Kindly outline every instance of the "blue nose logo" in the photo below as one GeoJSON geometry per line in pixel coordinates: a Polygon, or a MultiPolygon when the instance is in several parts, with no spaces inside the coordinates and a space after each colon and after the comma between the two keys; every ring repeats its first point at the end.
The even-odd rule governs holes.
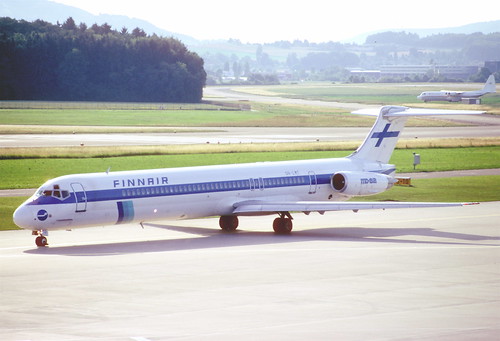
{"type": "Polygon", "coordinates": [[[37,218],[41,221],[45,221],[48,217],[48,213],[47,211],[42,209],[43,210],[39,210],[37,214],[37,218]]]}

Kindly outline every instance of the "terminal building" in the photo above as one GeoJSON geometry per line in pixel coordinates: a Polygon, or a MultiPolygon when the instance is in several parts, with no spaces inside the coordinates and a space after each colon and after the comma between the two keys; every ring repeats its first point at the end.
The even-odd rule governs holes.
{"type": "Polygon", "coordinates": [[[475,65],[382,65],[379,70],[351,70],[351,75],[356,76],[362,76],[370,79],[391,78],[400,78],[420,76],[426,75],[431,77],[438,75],[454,79],[461,79],[466,80],[479,72],[481,66],[475,65]]]}
{"type": "Polygon", "coordinates": [[[403,77],[421,75],[441,75],[449,78],[466,79],[475,74],[479,71],[480,67],[476,65],[475,66],[435,65],[385,65],[380,67],[381,77],[403,77]]]}

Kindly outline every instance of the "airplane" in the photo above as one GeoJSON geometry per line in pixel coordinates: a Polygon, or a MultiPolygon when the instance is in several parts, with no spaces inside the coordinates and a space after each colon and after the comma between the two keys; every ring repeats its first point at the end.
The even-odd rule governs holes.
{"type": "Polygon", "coordinates": [[[478,98],[488,93],[496,93],[496,85],[494,76],[492,73],[488,78],[482,90],[472,91],[453,91],[447,90],[422,92],[417,98],[425,102],[434,101],[438,101],[459,102],[463,99],[472,98],[478,98]]]}
{"type": "Polygon", "coordinates": [[[61,176],[45,182],[35,193],[15,210],[12,220],[21,228],[31,230],[37,246],[42,247],[48,245],[47,234],[53,230],[132,223],[140,223],[171,219],[182,219],[219,216],[219,227],[225,231],[237,230],[240,216],[263,215],[279,215],[272,224],[276,234],[289,234],[293,228],[291,212],[318,213],[323,214],[327,211],[402,208],[459,206],[473,203],[383,202],[357,202],[345,201],[352,197],[370,195],[384,192],[395,184],[395,166],[388,163],[407,119],[414,116],[474,114],[481,114],[485,111],[418,109],[399,106],[384,106],[380,108],[359,110],[352,113],[377,117],[371,130],[357,150],[347,157],[310,160],[269,162],[128,171],[92,173],[61,176]]]}

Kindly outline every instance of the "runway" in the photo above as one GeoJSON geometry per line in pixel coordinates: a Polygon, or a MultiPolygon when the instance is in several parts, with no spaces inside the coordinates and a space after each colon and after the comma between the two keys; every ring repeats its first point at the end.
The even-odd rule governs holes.
{"type": "MultiPolygon", "coordinates": [[[[208,143],[217,144],[262,143],[310,142],[321,141],[357,141],[361,142],[370,131],[370,127],[320,127],[316,128],[306,127],[275,127],[271,128],[249,127],[225,127],[223,128],[214,128],[213,132],[208,131],[204,128],[197,128],[203,131],[197,132],[173,133],[146,133],[80,134],[58,134],[0,135],[0,148],[11,147],[37,147],[88,146],[142,145],[198,144],[204,144],[208,143]]],[[[500,130],[498,125],[492,126],[473,126],[448,128],[444,127],[406,127],[401,134],[401,139],[430,138],[455,138],[500,137],[500,130]]]]}
{"type": "Polygon", "coordinates": [[[34,248],[34,237],[26,231],[2,231],[0,242],[1,291],[0,336],[4,340],[305,340],[494,340],[500,335],[500,232],[498,227],[500,201],[465,207],[385,210],[302,215],[294,214],[294,232],[289,236],[278,236],[271,232],[272,217],[242,217],[240,230],[235,233],[221,233],[217,227],[217,218],[147,224],[143,230],[137,224],[54,232],[49,237],[50,247],[43,249],[34,248]]]}

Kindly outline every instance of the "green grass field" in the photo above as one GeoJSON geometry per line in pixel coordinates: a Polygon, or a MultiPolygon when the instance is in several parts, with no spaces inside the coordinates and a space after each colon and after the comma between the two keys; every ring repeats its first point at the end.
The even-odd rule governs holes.
{"type": "Polygon", "coordinates": [[[23,202],[28,198],[26,197],[0,197],[0,231],[4,230],[8,230],[19,229],[13,222],[12,216],[16,208],[23,202]]]}
{"type": "Polygon", "coordinates": [[[395,201],[452,202],[473,202],[496,201],[500,201],[500,194],[498,190],[500,183],[500,175],[492,176],[479,176],[423,179],[412,179],[412,187],[395,186],[386,192],[372,196],[362,197],[353,199],[353,200],[372,201],[395,201]]]}
{"type": "Polygon", "coordinates": [[[416,98],[421,92],[430,90],[437,91],[444,89],[453,90],[472,90],[482,88],[483,84],[477,83],[373,83],[351,84],[335,84],[324,82],[307,82],[293,85],[287,84],[264,87],[241,87],[239,91],[271,96],[280,96],[285,97],[340,102],[346,102],[370,104],[385,105],[400,105],[422,107],[431,107],[447,109],[457,109],[486,110],[490,113],[496,114],[500,114],[500,94],[489,94],[482,97],[482,105],[465,105],[458,103],[436,102],[424,103],[416,98]]]}
{"type": "MultiPolygon", "coordinates": [[[[275,161],[298,160],[347,156],[351,153],[347,151],[304,151],[300,152],[277,152],[227,153],[171,155],[157,155],[103,158],[69,159],[16,159],[0,160],[0,172],[2,176],[0,183],[0,189],[25,188],[33,188],[39,186],[48,179],[67,174],[98,172],[103,172],[110,168],[114,171],[208,165],[254,162],[275,161]]],[[[437,171],[461,169],[473,169],[500,168],[500,146],[490,147],[456,148],[406,149],[396,149],[390,162],[395,164],[400,172],[408,172],[413,171],[413,152],[420,154],[422,163],[416,170],[421,171],[437,171]]]]}
{"type": "MultiPolygon", "coordinates": [[[[40,125],[39,130],[33,129],[32,133],[57,133],[49,126],[85,126],[88,132],[91,126],[118,127],[184,127],[265,126],[269,127],[276,126],[370,126],[374,119],[347,114],[349,110],[344,109],[306,106],[287,104],[269,104],[250,102],[244,104],[252,107],[251,111],[206,110],[204,104],[195,109],[174,110],[175,106],[167,110],[158,109],[162,105],[157,105],[152,109],[144,109],[144,106],[136,104],[131,107],[124,104],[110,106],[111,109],[102,109],[100,104],[93,105],[83,102],[67,102],[62,110],[56,103],[49,103],[45,109],[33,109],[25,108],[20,104],[11,108],[0,109],[0,133],[17,133],[14,129],[6,130],[5,126],[20,125],[40,125]]],[[[464,87],[470,88],[478,87],[478,84],[334,84],[323,82],[273,86],[234,87],[234,90],[249,93],[319,100],[385,105],[406,105],[410,106],[480,110],[485,110],[489,113],[500,114],[500,94],[489,94],[483,97],[483,105],[465,105],[458,103],[435,102],[426,104],[415,98],[422,91],[432,89],[464,87]]],[[[454,125],[443,120],[429,119],[412,119],[407,125],[433,126],[454,125]]],[[[97,132],[103,132],[101,128],[97,132]]]]}
{"type": "MultiPolygon", "coordinates": [[[[245,111],[226,111],[182,110],[178,111],[172,110],[96,110],[74,109],[63,110],[41,109],[2,109],[0,112],[0,124],[5,125],[58,125],[81,126],[174,126],[182,127],[187,126],[223,126],[230,122],[238,123],[242,121],[259,120],[264,119],[268,113],[245,111]]],[[[39,133],[43,133],[43,126],[41,129],[39,133]]]]}

